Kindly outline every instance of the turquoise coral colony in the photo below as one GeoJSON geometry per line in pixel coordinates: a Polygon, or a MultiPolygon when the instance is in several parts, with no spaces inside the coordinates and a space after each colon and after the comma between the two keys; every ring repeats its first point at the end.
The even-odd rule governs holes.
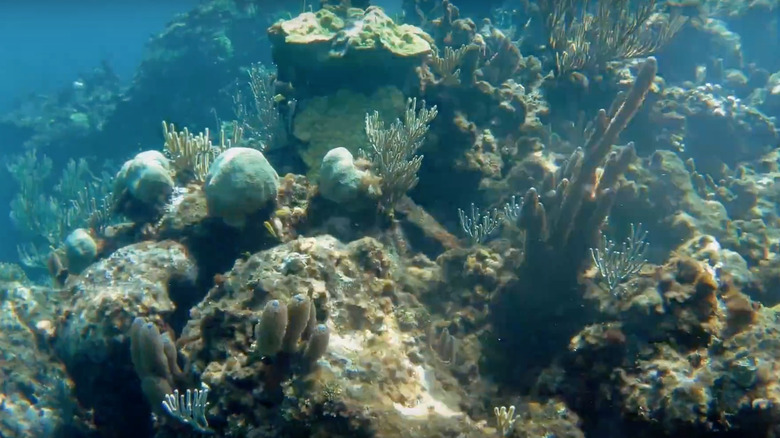
{"type": "Polygon", "coordinates": [[[19,250],[22,265],[0,264],[0,437],[172,437],[210,435],[224,437],[771,437],[780,433],[780,189],[780,61],[763,52],[780,53],[780,40],[759,43],[737,31],[778,25],[778,1],[546,0],[459,5],[453,0],[406,0],[398,17],[361,1],[328,2],[293,13],[267,11],[247,0],[209,0],[181,16],[150,42],[148,53],[129,89],[116,89],[109,77],[96,71],[80,94],[39,110],[55,112],[46,127],[15,112],[1,121],[34,132],[7,168],[21,188],[11,203],[11,219],[30,238],[19,250]],[[97,176],[86,159],[70,160],[56,185],[46,181],[54,168],[49,145],[102,144],[111,140],[123,154],[121,167],[97,176]],[[46,282],[32,282],[26,274],[49,272],[46,282]],[[269,49],[274,68],[256,62],[269,49]],[[706,56],[692,42],[720,51],[706,56]],[[223,91],[234,85],[226,106],[223,91]]]}

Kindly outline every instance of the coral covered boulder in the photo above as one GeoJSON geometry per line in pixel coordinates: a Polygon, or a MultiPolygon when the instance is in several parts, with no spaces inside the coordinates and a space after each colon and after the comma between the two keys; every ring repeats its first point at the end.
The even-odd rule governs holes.
{"type": "MultiPolygon", "coordinates": [[[[125,430],[137,432],[140,437],[150,428],[149,413],[140,392],[140,386],[132,367],[127,333],[134,319],[139,316],[147,317],[151,321],[161,321],[166,315],[174,318],[178,302],[191,293],[197,273],[196,267],[183,245],[171,241],[145,242],[123,247],[109,257],[91,265],[70,286],[68,308],[57,321],[54,347],[78,388],[79,403],[94,411],[95,422],[105,426],[105,436],[129,436],[119,432],[125,430]]],[[[187,308],[182,307],[180,314],[186,315],[187,308]]]]}
{"type": "Polygon", "coordinates": [[[413,290],[395,280],[398,276],[419,277],[422,271],[402,269],[385,246],[370,237],[344,244],[328,235],[311,238],[299,238],[239,261],[191,312],[192,318],[182,334],[181,351],[203,382],[212,387],[210,417],[212,425],[224,425],[236,436],[367,436],[402,437],[485,436],[481,429],[460,406],[468,396],[457,387],[442,384],[452,377],[430,353],[413,318],[413,290]],[[405,302],[408,312],[402,312],[393,303],[405,302]],[[308,324],[304,316],[310,311],[308,324]]]}
{"type": "Polygon", "coordinates": [[[273,58],[278,67],[280,81],[293,82],[297,88],[316,89],[323,86],[333,90],[334,83],[353,86],[357,88],[372,88],[379,84],[401,84],[412,74],[415,67],[432,51],[431,40],[425,32],[414,26],[396,23],[378,7],[370,7],[366,10],[351,8],[341,15],[329,9],[303,13],[293,19],[280,21],[269,28],[269,33],[273,46],[273,58]],[[366,68],[371,68],[371,74],[367,75],[361,73],[366,68]],[[378,63],[384,66],[381,70],[375,68],[378,63]]]}
{"type": "Polygon", "coordinates": [[[52,304],[56,299],[56,293],[46,288],[31,286],[25,282],[0,280],[0,390],[0,437],[25,437],[86,436],[83,422],[87,416],[79,410],[73,396],[74,386],[63,365],[55,356],[49,342],[53,329],[54,309],[52,304]]]}

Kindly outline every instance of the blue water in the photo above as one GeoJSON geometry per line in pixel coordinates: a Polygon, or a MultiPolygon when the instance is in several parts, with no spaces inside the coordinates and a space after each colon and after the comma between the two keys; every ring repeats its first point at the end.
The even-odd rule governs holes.
{"type": "Polygon", "coordinates": [[[160,2],[109,2],[93,0],[89,1],[57,2],[52,1],[4,2],[0,5],[1,20],[0,33],[0,111],[7,111],[14,102],[31,93],[50,93],[75,80],[80,73],[87,72],[105,60],[124,81],[131,79],[143,53],[145,43],[150,36],[162,30],[175,13],[185,12],[195,4],[197,0],[168,0],[160,2]]]}
{"type": "MultiPolygon", "coordinates": [[[[31,95],[43,95],[56,92],[78,80],[80,75],[89,72],[105,60],[125,84],[131,80],[142,57],[146,41],[154,34],[159,33],[175,14],[185,12],[197,4],[197,0],[169,0],[162,2],[145,2],[141,4],[133,2],[78,1],[72,2],[33,1],[29,2],[1,2],[0,7],[0,101],[0,113],[7,111],[31,95]]],[[[7,214],[0,214],[0,241],[8,243],[0,247],[0,261],[14,261],[17,256],[15,248],[20,241],[7,214]]],[[[0,204],[7,205],[15,189],[9,180],[9,174],[0,168],[0,204]]],[[[0,150],[0,158],[9,150],[19,150],[19,145],[5,145],[0,150]]]]}

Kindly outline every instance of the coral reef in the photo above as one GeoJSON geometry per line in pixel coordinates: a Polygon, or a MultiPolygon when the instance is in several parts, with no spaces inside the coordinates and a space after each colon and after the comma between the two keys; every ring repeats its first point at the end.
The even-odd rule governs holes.
{"type": "Polygon", "coordinates": [[[707,172],[717,175],[721,163],[733,168],[737,163],[756,159],[776,146],[779,137],[773,124],[768,118],[756,109],[743,103],[741,99],[733,95],[729,95],[718,85],[707,84],[691,89],[672,87],[666,89],[653,107],[651,117],[658,120],[653,122],[661,128],[662,144],[657,144],[656,148],[671,149],[679,149],[684,144],[684,156],[697,158],[697,165],[707,172]],[[712,163],[709,157],[718,157],[712,163]]]}
{"type": "MultiPolygon", "coordinates": [[[[414,291],[396,283],[399,276],[406,275],[380,243],[368,237],[345,245],[329,236],[300,238],[238,262],[208,294],[202,304],[192,310],[192,319],[182,333],[182,354],[221,400],[211,412],[212,424],[224,425],[231,434],[318,434],[402,436],[401,430],[425,427],[431,437],[456,431],[475,436],[479,429],[459,413],[458,400],[466,394],[441,388],[431,366],[426,363],[427,350],[420,331],[405,333],[393,308],[396,303],[407,302],[410,310],[421,308],[413,300],[414,291]],[[256,329],[258,347],[252,351],[252,327],[258,319],[265,325],[269,304],[289,303],[300,295],[312,302],[317,321],[330,330],[328,349],[315,363],[312,342],[318,336],[316,331],[302,332],[309,340],[307,346],[289,349],[269,348],[267,338],[274,329],[256,329]],[[257,356],[258,352],[272,353],[273,359],[265,363],[257,356]],[[239,388],[253,388],[248,393],[239,388]]],[[[287,304],[290,321],[287,332],[293,328],[292,306],[287,304]]]]}
{"type": "Polygon", "coordinates": [[[21,190],[12,203],[12,218],[35,238],[25,260],[37,262],[38,271],[0,263],[0,396],[2,436],[171,437],[207,433],[227,437],[656,437],[775,436],[780,430],[778,367],[780,334],[780,157],[777,125],[780,66],[741,34],[751,19],[766,30],[774,5],[725,1],[641,3],[635,11],[571,11],[537,22],[551,2],[528,2],[517,9],[431,0],[403,1],[407,16],[395,18],[363,1],[324,2],[320,7],[268,20],[252,1],[210,0],[178,18],[150,43],[147,55],[128,91],[108,91],[111,81],[68,95],[49,129],[17,114],[17,126],[33,126],[29,146],[45,145],[47,159],[31,150],[8,163],[21,190]],[[126,161],[113,180],[93,178],[85,160],[69,160],[59,184],[46,190],[59,132],[66,139],[112,140],[126,161]],[[209,132],[213,107],[221,118],[232,103],[236,114],[209,132]],[[248,77],[249,100],[230,86],[248,77]],[[29,279],[47,270],[49,286],[37,286],[29,279]],[[277,72],[256,64],[265,54],[272,56],[277,72]],[[85,99],[94,114],[72,112],[85,99]],[[609,31],[619,30],[626,40],[609,40],[609,31]],[[95,96],[115,93],[107,105],[95,96]]]}
{"type": "Polygon", "coordinates": [[[570,331],[587,317],[579,297],[568,296],[564,305],[555,294],[570,295],[576,287],[578,273],[585,260],[587,249],[596,246],[597,233],[615,201],[615,194],[622,174],[635,158],[634,145],[630,144],[616,151],[610,151],[619,133],[624,129],[641,105],[654,79],[657,66],[654,58],[648,58],[641,67],[635,82],[611,118],[602,109],[598,114],[592,134],[582,149],[576,149],[558,175],[547,181],[548,187],[530,188],[523,199],[518,226],[525,230],[525,245],[519,280],[508,284],[496,295],[493,315],[496,334],[513,349],[528,349],[535,351],[535,358],[512,365],[503,366],[523,367],[534,366],[533,360],[545,360],[544,352],[558,350],[554,345],[567,341],[571,335],[570,331]],[[521,334],[532,332],[547,319],[556,316],[567,321],[545,332],[545,337],[530,340],[521,334]],[[537,309],[533,317],[517,320],[515,311],[530,307],[537,309]]]}
{"type": "Polygon", "coordinates": [[[586,327],[571,340],[570,356],[564,362],[568,372],[584,373],[575,379],[564,378],[556,384],[559,390],[569,385],[578,399],[588,381],[602,381],[599,391],[588,391],[590,398],[580,400],[584,405],[574,409],[602,409],[613,406],[636,423],[653,424],[637,436],[682,433],[700,434],[712,430],[738,429],[749,436],[760,436],[770,430],[776,414],[771,409],[776,384],[773,370],[774,349],[765,347],[775,342],[777,311],[753,302],[726,280],[718,282],[711,266],[682,256],[653,271],[647,271],[628,285],[633,291],[629,301],[617,301],[597,290],[588,293],[613,320],[586,327]],[[618,370],[609,376],[598,374],[608,369],[618,370]]]}
{"type": "Polygon", "coordinates": [[[135,376],[130,358],[129,331],[134,319],[141,316],[159,324],[167,316],[172,323],[181,326],[181,319],[186,317],[186,308],[177,307],[177,303],[184,304],[198,299],[193,293],[197,270],[184,247],[174,242],[142,242],[124,247],[89,267],[79,278],[73,277],[68,288],[70,296],[61,304],[63,313],[51,323],[55,334],[53,346],[76,384],[78,401],[94,410],[94,422],[105,426],[102,433],[121,434],[130,429],[146,434],[150,429],[148,414],[129,409],[127,405],[145,405],[140,392],[140,382],[135,376]]]}

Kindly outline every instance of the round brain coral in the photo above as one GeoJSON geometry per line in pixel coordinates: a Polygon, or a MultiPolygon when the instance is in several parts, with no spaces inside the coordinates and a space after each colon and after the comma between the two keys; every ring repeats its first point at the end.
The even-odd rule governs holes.
{"type": "Polygon", "coordinates": [[[229,225],[239,227],[244,225],[246,217],[266,207],[276,199],[279,181],[279,177],[271,165],[261,152],[255,149],[237,147],[226,150],[217,157],[210,167],[205,184],[205,192],[209,214],[221,218],[229,225]]]}

